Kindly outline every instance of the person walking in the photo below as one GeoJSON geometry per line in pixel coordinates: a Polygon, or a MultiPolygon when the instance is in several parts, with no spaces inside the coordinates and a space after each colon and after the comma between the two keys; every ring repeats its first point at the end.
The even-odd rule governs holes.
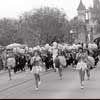
{"type": "Polygon", "coordinates": [[[57,55],[54,61],[55,66],[59,73],[59,76],[61,80],[62,78],[62,66],[60,64],[59,55],[57,55]]]}
{"type": "Polygon", "coordinates": [[[65,69],[66,64],[66,60],[62,52],[61,52],[59,49],[58,54],[55,59],[54,64],[55,62],[55,66],[58,70],[61,81],[62,80],[63,72],[62,73],[63,69],[64,67],[65,69]]]}
{"type": "Polygon", "coordinates": [[[31,72],[32,69],[31,60],[31,55],[28,54],[27,57],[27,65],[31,72]]]}
{"type": "Polygon", "coordinates": [[[84,87],[84,83],[85,71],[87,69],[87,65],[85,61],[85,58],[83,53],[83,49],[80,49],[81,52],[79,52],[78,57],[78,62],[76,68],[77,71],[78,69],[80,79],[81,89],[85,88],[84,87]]]}
{"type": "Polygon", "coordinates": [[[35,89],[38,90],[39,86],[41,83],[40,74],[39,74],[41,70],[42,61],[39,55],[39,52],[37,50],[34,52],[34,56],[31,58],[32,70],[31,72],[34,74],[35,80],[35,85],[36,85],[35,89]]]}
{"type": "Polygon", "coordinates": [[[58,49],[59,51],[58,47],[58,43],[54,42],[53,44],[53,48],[52,52],[53,64],[54,69],[55,73],[56,71],[55,62],[54,64],[55,60],[55,59],[58,54],[58,49]]]}
{"type": "Polygon", "coordinates": [[[7,61],[7,66],[9,75],[9,79],[12,80],[11,76],[11,72],[12,68],[14,69],[16,61],[15,63],[15,59],[13,55],[12,54],[8,54],[7,61]]]}

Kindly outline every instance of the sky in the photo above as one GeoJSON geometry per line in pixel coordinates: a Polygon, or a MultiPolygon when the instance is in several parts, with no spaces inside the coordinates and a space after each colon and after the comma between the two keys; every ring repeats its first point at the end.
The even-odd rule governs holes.
{"type": "MultiPolygon", "coordinates": [[[[23,13],[31,10],[35,8],[46,7],[44,6],[48,7],[46,6],[51,7],[56,7],[60,9],[63,9],[66,14],[68,17],[70,19],[76,16],[77,14],[77,8],[79,4],[80,0],[0,0],[0,18],[5,18],[3,17],[10,18],[17,18],[23,13]]],[[[88,7],[93,5],[92,2],[94,0],[82,0],[84,5],[86,6],[87,9],[88,7]]]]}

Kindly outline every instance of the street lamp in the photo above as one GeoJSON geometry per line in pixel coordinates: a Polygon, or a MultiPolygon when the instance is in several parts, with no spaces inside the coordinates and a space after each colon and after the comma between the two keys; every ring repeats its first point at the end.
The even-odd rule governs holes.
{"type": "Polygon", "coordinates": [[[73,32],[74,34],[73,30],[70,30],[71,40],[71,44],[73,41],[72,42],[73,39],[73,32]]]}
{"type": "Polygon", "coordinates": [[[90,40],[89,36],[90,37],[88,29],[89,29],[89,10],[86,10],[86,14],[85,21],[85,33],[86,31],[85,36],[86,40],[85,38],[85,41],[87,45],[89,38],[90,40]]]}
{"type": "Polygon", "coordinates": [[[73,34],[73,30],[70,30],[70,34],[73,34]]]}

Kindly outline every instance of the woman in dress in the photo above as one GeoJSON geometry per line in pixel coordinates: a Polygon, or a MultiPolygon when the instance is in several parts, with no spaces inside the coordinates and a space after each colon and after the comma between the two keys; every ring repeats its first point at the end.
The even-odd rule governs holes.
{"type": "Polygon", "coordinates": [[[16,61],[15,62],[15,58],[13,54],[9,53],[7,56],[7,65],[9,76],[10,81],[12,79],[11,76],[11,69],[13,68],[14,69],[16,61]]]}
{"type": "Polygon", "coordinates": [[[77,56],[78,62],[76,68],[78,70],[80,79],[81,89],[85,88],[84,87],[84,83],[85,71],[87,67],[87,64],[85,63],[85,59],[82,47],[79,51],[78,55],[77,56]]]}
{"type": "Polygon", "coordinates": [[[41,83],[40,76],[39,72],[40,74],[42,61],[39,55],[39,53],[40,52],[36,51],[35,50],[34,55],[31,59],[32,69],[32,73],[34,73],[35,80],[36,88],[34,89],[38,90],[38,87],[41,83]]]}

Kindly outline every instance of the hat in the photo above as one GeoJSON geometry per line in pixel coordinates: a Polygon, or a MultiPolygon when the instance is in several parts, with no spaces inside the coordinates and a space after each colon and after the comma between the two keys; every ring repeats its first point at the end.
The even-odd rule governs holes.
{"type": "Polygon", "coordinates": [[[56,48],[57,47],[57,43],[55,42],[53,42],[53,47],[56,48]]]}
{"type": "Polygon", "coordinates": [[[46,44],[45,47],[45,49],[49,49],[50,45],[49,47],[49,44],[46,44]]]}

